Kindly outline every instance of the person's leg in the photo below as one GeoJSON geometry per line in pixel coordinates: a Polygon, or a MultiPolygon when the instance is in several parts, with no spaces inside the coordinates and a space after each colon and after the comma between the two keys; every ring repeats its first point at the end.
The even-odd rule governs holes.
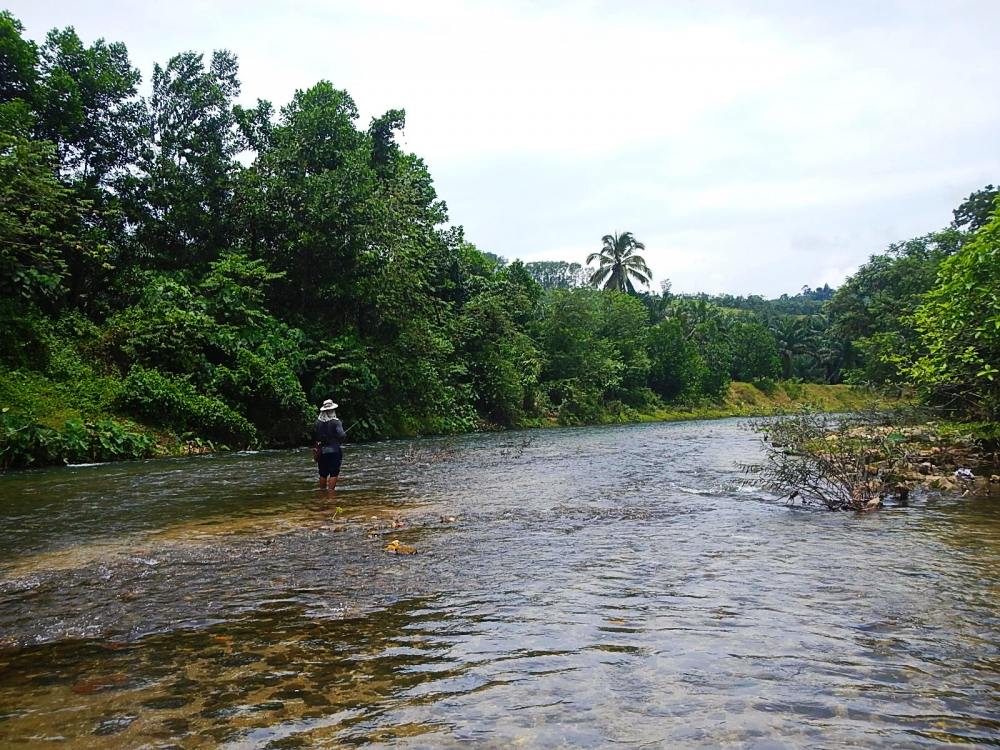
{"type": "Polygon", "coordinates": [[[342,452],[338,452],[331,455],[330,475],[328,489],[331,491],[335,490],[337,483],[342,460],[342,452]]]}
{"type": "Polygon", "coordinates": [[[318,461],[319,483],[319,488],[325,491],[328,487],[328,478],[331,473],[330,458],[330,454],[321,454],[318,461]]]}

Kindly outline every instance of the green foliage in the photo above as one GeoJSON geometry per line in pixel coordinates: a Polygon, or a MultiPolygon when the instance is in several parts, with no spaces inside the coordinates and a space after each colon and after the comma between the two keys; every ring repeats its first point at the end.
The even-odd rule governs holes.
{"type": "Polygon", "coordinates": [[[1000,284],[1000,203],[989,223],[980,228],[962,249],[942,262],[936,283],[913,315],[913,322],[925,351],[907,370],[916,384],[926,389],[933,399],[980,419],[993,420],[1000,418],[1000,284]]]}
{"type": "Polygon", "coordinates": [[[187,52],[172,57],[165,66],[154,65],[147,111],[143,115],[147,132],[133,170],[120,181],[129,218],[137,227],[128,244],[131,255],[140,263],[167,269],[202,268],[231,243],[234,236],[234,207],[231,201],[237,169],[236,155],[243,146],[232,101],[240,94],[236,56],[226,51],[215,51],[207,65],[202,54],[187,52]]]}
{"type": "Polygon", "coordinates": [[[762,324],[758,322],[737,320],[731,323],[727,332],[731,357],[730,375],[733,379],[745,382],[772,379],[779,375],[781,368],[777,342],[773,334],[762,324]]]}
{"type": "Polygon", "coordinates": [[[598,266],[591,276],[589,282],[593,287],[635,293],[633,280],[645,286],[649,285],[652,274],[642,257],[636,252],[645,249],[644,244],[636,240],[630,231],[606,235],[602,238],[603,246],[601,250],[590,254],[587,259],[587,266],[597,260],[598,266]]]}
{"type": "Polygon", "coordinates": [[[891,245],[884,253],[875,255],[838,289],[829,306],[833,332],[843,340],[852,341],[861,355],[867,381],[874,383],[899,382],[906,378],[900,370],[897,355],[914,358],[920,345],[918,335],[913,326],[913,314],[925,293],[934,285],[941,262],[959,249],[965,236],[955,230],[945,230],[911,240],[891,245]]]}
{"type": "Polygon", "coordinates": [[[681,320],[675,317],[662,321],[652,328],[649,335],[649,354],[651,361],[649,381],[650,387],[660,396],[666,400],[692,400],[701,397],[701,385],[706,375],[706,365],[695,344],[685,335],[681,320]]]}
{"type": "Polygon", "coordinates": [[[531,406],[530,401],[537,389],[542,357],[530,337],[516,323],[505,284],[498,284],[496,288],[479,294],[463,307],[458,328],[459,349],[477,411],[491,422],[503,426],[514,426],[531,406]]]}
{"type": "Polygon", "coordinates": [[[566,425],[576,425],[592,423],[599,421],[604,412],[600,391],[593,387],[581,382],[577,379],[571,379],[560,381],[554,381],[549,386],[559,403],[557,417],[559,424],[566,425]]]}
{"type": "Polygon", "coordinates": [[[633,296],[616,292],[608,292],[600,296],[600,319],[599,336],[611,345],[614,360],[620,363],[620,377],[618,381],[607,385],[607,397],[634,406],[642,405],[646,399],[644,393],[651,364],[647,351],[647,317],[643,304],[633,296]]]}
{"type": "Polygon", "coordinates": [[[234,446],[246,446],[256,443],[257,431],[248,420],[220,399],[202,395],[185,379],[165,375],[157,371],[136,365],[129,371],[116,405],[125,412],[155,424],[182,432],[191,432],[234,446]]]}
{"type": "Polygon", "coordinates": [[[970,194],[960,206],[953,211],[954,219],[951,226],[955,229],[964,229],[972,234],[990,222],[993,217],[996,201],[1000,193],[1000,189],[991,184],[970,194]]]}
{"type": "Polygon", "coordinates": [[[5,407],[0,414],[0,469],[17,468],[56,463],[72,463],[135,459],[155,455],[157,446],[155,438],[148,434],[129,430],[114,420],[83,421],[78,419],[67,420],[60,431],[34,421],[27,417],[11,415],[5,407]]]}
{"type": "Polygon", "coordinates": [[[80,205],[75,202],[71,191],[60,184],[53,174],[54,154],[51,145],[0,132],[0,296],[13,300],[22,305],[31,301],[49,304],[59,296],[68,271],[67,256],[83,250],[75,232],[80,231],[80,205]]]}
{"type": "Polygon", "coordinates": [[[573,292],[557,291],[551,293],[544,299],[535,337],[546,357],[541,379],[549,382],[550,399],[558,406],[566,396],[583,393],[588,402],[593,394],[600,394],[621,387],[624,364],[619,358],[612,342],[603,337],[602,303],[600,293],[584,290],[578,290],[573,292]]]}
{"type": "Polygon", "coordinates": [[[0,297],[0,364],[13,368],[40,368],[44,369],[47,365],[49,354],[47,335],[52,322],[34,305],[26,304],[20,299],[9,297],[0,297]]]}
{"type": "Polygon", "coordinates": [[[108,320],[105,342],[111,356],[125,369],[130,362],[174,373],[190,375],[196,383],[203,384],[209,380],[211,367],[209,351],[219,332],[216,321],[208,314],[206,303],[187,286],[167,276],[149,274],[147,284],[138,302],[114,315],[108,320]]]}
{"type": "Polygon", "coordinates": [[[118,43],[107,44],[102,38],[87,48],[72,27],[50,32],[39,54],[39,79],[35,97],[38,116],[36,136],[56,144],[62,171],[68,180],[81,183],[91,197],[95,187],[112,183],[136,156],[141,119],[142,105],[135,93],[141,75],[130,63],[125,45],[118,43]]]}
{"type": "Polygon", "coordinates": [[[214,369],[211,390],[256,426],[260,438],[269,444],[294,445],[302,442],[308,434],[304,428],[311,416],[311,409],[297,377],[287,361],[279,358],[265,357],[245,349],[239,349],[232,367],[223,365],[214,369]]]}
{"type": "Polygon", "coordinates": [[[777,391],[778,385],[776,381],[769,377],[759,377],[751,380],[751,385],[752,385],[766,395],[771,396],[777,391]]]}
{"type": "Polygon", "coordinates": [[[804,386],[801,382],[796,380],[785,380],[781,382],[781,387],[789,398],[795,401],[801,400],[805,392],[804,386]]]}

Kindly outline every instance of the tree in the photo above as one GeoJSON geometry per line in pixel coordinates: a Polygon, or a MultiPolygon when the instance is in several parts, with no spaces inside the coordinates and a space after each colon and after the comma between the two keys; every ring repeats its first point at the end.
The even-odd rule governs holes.
{"type": "Polygon", "coordinates": [[[764,325],[753,321],[735,321],[729,327],[727,335],[729,340],[731,356],[731,364],[730,373],[733,380],[748,381],[760,378],[776,378],[781,370],[781,362],[775,337],[764,325]]]}
{"type": "Polygon", "coordinates": [[[954,219],[951,226],[956,229],[964,229],[970,232],[975,232],[990,221],[994,211],[995,200],[1000,193],[1000,189],[990,184],[981,189],[970,194],[960,206],[953,211],[954,219]]]}
{"type": "Polygon", "coordinates": [[[81,253],[97,253],[98,249],[88,242],[82,223],[87,207],[73,197],[72,191],[61,184],[54,175],[54,161],[52,145],[0,133],[0,294],[10,302],[33,304],[52,302],[61,296],[70,258],[81,253]]]}
{"type": "Polygon", "coordinates": [[[122,189],[128,197],[129,218],[136,230],[132,236],[135,256],[158,268],[173,269],[198,267],[202,270],[223,251],[229,248],[234,238],[232,195],[238,164],[235,158],[243,146],[232,101],[240,92],[237,57],[226,51],[215,51],[207,67],[202,54],[188,52],[172,57],[165,67],[154,65],[151,96],[145,124],[147,140],[138,164],[140,173],[123,178],[122,189]]]}
{"type": "Polygon", "coordinates": [[[695,343],[685,335],[681,320],[675,316],[662,321],[649,330],[648,349],[651,366],[649,376],[649,386],[665,400],[686,399],[695,399],[702,396],[701,385],[704,378],[706,367],[695,343]]]}
{"type": "Polygon", "coordinates": [[[631,232],[624,232],[606,235],[602,238],[603,246],[601,250],[590,254],[587,259],[588,266],[595,260],[599,261],[599,267],[591,274],[590,283],[596,288],[613,289],[623,292],[635,293],[633,279],[645,286],[649,285],[652,275],[650,270],[642,257],[636,251],[645,250],[644,244],[637,242],[631,232]]]}
{"type": "Polygon", "coordinates": [[[518,263],[491,276],[484,289],[463,306],[458,325],[459,355],[467,370],[467,378],[477,410],[491,422],[504,426],[514,426],[525,411],[533,409],[541,366],[541,354],[525,330],[524,319],[533,313],[536,305],[535,284],[534,280],[520,278],[518,263]]]}
{"type": "Polygon", "coordinates": [[[125,46],[120,43],[107,44],[102,38],[89,47],[85,46],[72,27],[50,31],[40,53],[40,79],[37,93],[39,118],[36,130],[39,136],[56,144],[63,178],[68,182],[79,182],[90,198],[96,197],[95,187],[105,186],[132,163],[136,156],[143,104],[135,94],[141,75],[131,64],[125,46]]]}
{"type": "Polygon", "coordinates": [[[640,300],[633,296],[615,292],[600,295],[601,321],[599,335],[611,344],[621,365],[620,382],[610,389],[609,395],[631,406],[642,406],[645,400],[647,379],[651,364],[647,352],[648,319],[646,309],[640,300]]]}
{"type": "Polygon", "coordinates": [[[941,264],[937,283],[917,309],[913,318],[925,352],[907,371],[916,383],[924,388],[934,400],[947,404],[970,416],[991,421],[1000,417],[1000,281],[1000,202],[990,222],[978,230],[971,241],[941,264]]]}
{"type": "Polygon", "coordinates": [[[913,313],[921,301],[923,295],[933,287],[942,261],[957,251],[967,236],[956,229],[947,229],[903,242],[891,244],[884,253],[874,255],[836,291],[828,307],[833,334],[840,339],[852,342],[863,358],[863,379],[872,383],[898,382],[906,378],[898,369],[897,355],[904,352],[914,353],[919,344],[919,337],[913,325],[913,313]]]}
{"type": "Polygon", "coordinates": [[[803,316],[783,316],[774,320],[770,327],[770,331],[776,340],[781,363],[781,373],[783,378],[791,378],[794,372],[794,365],[796,358],[802,355],[810,355],[815,351],[816,339],[815,333],[808,318],[803,316]]]}
{"type": "Polygon", "coordinates": [[[580,287],[586,285],[587,279],[590,275],[585,268],[578,263],[567,263],[563,261],[535,261],[537,262],[526,263],[525,267],[537,282],[547,291],[555,289],[568,289],[580,287]]]}
{"type": "Polygon", "coordinates": [[[38,51],[36,45],[22,36],[23,25],[7,11],[0,11],[0,130],[23,136],[29,135],[33,121],[32,110],[36,91],[38,51]]]}

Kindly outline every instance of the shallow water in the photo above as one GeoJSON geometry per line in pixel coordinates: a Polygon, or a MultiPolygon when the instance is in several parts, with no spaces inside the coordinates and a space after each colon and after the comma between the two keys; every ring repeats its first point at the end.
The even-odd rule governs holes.
{"type": "Polygon", "coordinates": [[[758,456],[756,438],[725,421],[539,431],[350,447],[341,486],[331,499],[314,491],[308,452],[271,452],[30,472],[0,477],[0,746],[89,748],[510,747],[798,748],[1000,746],[1000,510],[994,501],[922,495],[909,507],[863,516],[792,509],[766,493],[742,486],[739,465],[758,456]],[[416,546],[418,555],[396,557],[382,550],[391,538],[416,546]]]}

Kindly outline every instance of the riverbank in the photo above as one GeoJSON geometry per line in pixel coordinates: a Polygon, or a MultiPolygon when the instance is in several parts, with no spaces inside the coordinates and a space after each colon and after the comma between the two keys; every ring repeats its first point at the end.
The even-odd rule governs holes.
{"type": "MultiPolygon", "coordinates": [[[[636,410],[625,407],[610,409],[597,424],[617,424],[682,421],[739,417],[773,416],[797,412],[805,408],[816,411],[829,413],[884,409],[899,403],[901,399],[889,397],[874,391],[853,386],[804,383],[787,381],[770,383],[762,387],[750,383],[736,382],[731,383],[724,400],[697,404],[666,404],[654,409],[636,410]]],[[[565,426],[555,414],[546,417],[524,421],[523,427],[565,426]]]]}
{"type": "MultiPolygon", "coordinates": [[[[179,435],[88,404],[100,403],[99,397],[73,403],[66,389],[50,390],[42,380],[26,380],[0,391],[0,470],[57,465],[193,455],[228,451],[231,447],[200,435],[188,433],[179,435]],[[27,394],[15,400],[12,393],[27,394]]],[[[731,384],[724,400],[697,404],[660,404],[653,408],[633,409],[619,403],[607,404],[599,419],[577,424],[620,424],[777,415],[794,412],[806,407],[824,412],[842,412],[885,407],[893,402],[875,392],[850,386],[787,382],[753,384],[736,382],[731,384]]],[[[522,420],[518,428],[538,428],[573,424],[553,413],[546,416],[522,420]]],[[[385,437],[407,437],[403,435],[389,435],[385,437]]]]}

